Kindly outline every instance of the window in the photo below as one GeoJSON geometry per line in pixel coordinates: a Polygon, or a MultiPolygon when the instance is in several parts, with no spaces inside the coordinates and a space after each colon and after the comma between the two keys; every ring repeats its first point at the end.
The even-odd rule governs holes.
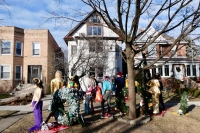
{"type": "Polygon", "coordinates": [[[16,68],[15,79],[17,79],[21,80],[21,70],[22,72],[21,68],[23,67],[19,66],[16,66],[16,68]]]}
{"type": "MultiPolygon", "coordinates": [[[[152,75],[155,75],[156,73],[156,68],[153,68],[152,71],[152,75]]],[[[154,64],[153,66],[155,66],[154,64]]]]}
{"type": "Polygon", "coordinates": [[[149,56],[156,56],[156,44],[150,44],[147,49],[148,51],[149,56]]]}
{"type": "Polygon", "coordinates": [[[159,76],[163,76],[162,67],[163,66],[159,66],[158,69],[158,73],[161,75],[159,76]]]}
{"type": "Polygon", "coordinates": [[[196,76],[196,65],[192,65],[193,76],[196,76]]]}
{"type": "Polygon", "coordinates": [[[164,66],[165,70],[165,76],[169,76],[169,65],[166,65],[164,66]]]}
{"type": "Polygon", "coordinates": [[[116,53],[115,51],[116,57],[120,56],[120,52],[119,51],[121,50],[119,46],[117,45],[116,45],[115,49],[116,53]]]}
{"type": "Polygon", "coordinates": [[[102,26],[88,26],[88,35],[102,35],[102,26]]]}
{"type": "Polygon", "coordinates": [[[186,65],[186,70],[187,76],[191,76],[190,65],[186,65]]]}
{"type": "Polygon", "coordinates": [[[99,77],[103,77],[103,67],[98,67],[96,68],[97,72],[97,76],[99,77]]]}
{"type": "Polygon", "coordinates": [[[1,73],[0,78],[3,79],[9,79],[10,77],[10,65],[1,65],[0,68],[0,75],[1,73]]]}
{"type": "Polygon", "coordinates": [[[95,23],[100,23],[100,20],[98,16],[96,15],[98,14],[94,14],[89,18],[88,22],[95,23]]]}
{"type": "Polygon", "coordinates": [[[16,55],[17,55],[21,56],[22,54],[22,42],[16,42],[16,55]]]}
{"type": "Polygon", "coordinates": [[[94,67],[90,67],[89,74],[90,75],[95,75],[95,68],[94,67]]]}
{"type": "Polygon", "coordinates": [[[77,52],[77,46],[73,46],[75,45],[71,46],[71,55],[75,55],[77,52]]]}
{"type": "Polygon", "coordinates": [[[1,48],[0,46],[1,50],[1,54],[11,54],[11,42],[9,41],[1,41],[1,48]]]}
{"type": "Polygon", "coordinates": [[[90,42],[89,47],[89,52],[102,52],[104,50],[103,43],[104,42],[101,41],[97,42],[90,42]]]}
{"type": "Polygon", "coordinates": [[[33,55],[40,55],[40,43],[33,43],[33,55]]]}
{"type": "Polygon", "coordinates": [[[95,52],[95,44],[94,43],[90,43],[89,46],[89,52],[95,52]]]}

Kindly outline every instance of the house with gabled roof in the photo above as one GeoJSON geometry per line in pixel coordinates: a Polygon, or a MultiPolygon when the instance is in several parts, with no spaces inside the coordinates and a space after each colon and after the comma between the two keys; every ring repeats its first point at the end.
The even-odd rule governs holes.
{"type": "MultiPolygon", "coordinates": [[[[74,75],[76,75],[75,74],[79,76],[83,74],[85,72],[86,75],[91,75],[92,73],[96,77],[100,79],[104,76],[111,76],[116,75],[117,71],[122,71],[122,58],[119,53],[119,49],[120,51],[122,46],[122,41],[121,41],[119,36],[106,26],[106,25],[102,18],[94,11],[93,11],[89,14],[76,26],[64,37],[64,42],[65,41],[68,47],[68,56],[69,72],[69,76],[74,75]],[[76,66],[75,65],[80,67],[77,68],[73,68],[76,66]]],[[[82,83],[82,88],[87,85],[86,80],[80,83],[82,83]]]]}
{"type": "MultiPolygon", "coordinates": [[[[152,69],[150,71],[153,76],[156,73],[160,73],[163,79],[164,78],[174,77],[182,81],[184,77],[199,77],[199,68],[200,60],[192,58],[187,57],[186,50],[186,45],[189,43],[185,41],[181,41],[179,46],[178,47],[179,50],[175,52],[176,47],[172,48],[172,50],[166,55],[153,65],[157,66],[165,62],[167,63],[162,66],[158,66],[160,67],[152,69]],[[168,62],[167,60],[173,53],[174,55],[168,62]]],[[[150,63],[155,60],[155,58],[159,56],[172,44],[175,39],[171,37],[166,34],[162,34],[162,35],[158,37],[155,41],[155,42],[148,46],[147,50],[146,48],[146,53],[149,53],[146,60],[147,60],[147,64],[150,63]]],[[[147,31],[136,40],[137,45],[139,46],[146,43],[147,42],[152,38],[157,35],[158,32],[152,27],[150,27],[147,31]]],[[[139,62],[142,58],[142,54],[140,53],[135,59],[139,62]]]]}

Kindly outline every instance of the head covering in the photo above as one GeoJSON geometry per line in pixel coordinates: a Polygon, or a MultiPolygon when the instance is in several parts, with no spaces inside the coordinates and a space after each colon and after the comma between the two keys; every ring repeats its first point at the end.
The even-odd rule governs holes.
{"type": "Polygon", "coordinates": [[[122,76],[122,72],[118,72],[117,75],[122,76]]]}
{"type": "Polygon", "coordinates": [[[109,76],[105,76],[105,79],[109,79],[109,76]]]}
{"type": "Polygon", "coordinates": [[[94,78],[96,76],[93,74],[89,76],[91,77],[89,78],[94,78]]]}

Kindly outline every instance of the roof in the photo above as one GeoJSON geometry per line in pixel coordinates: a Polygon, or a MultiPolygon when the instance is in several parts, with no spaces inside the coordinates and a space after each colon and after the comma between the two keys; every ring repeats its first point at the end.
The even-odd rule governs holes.
{"type": "MultiPolygon", "coordinates": [[[[72,41],[74,38],[73,39],[73,34],[83,25],[85,24],[86,20],[90,19],[88,18],[90,17],[95,13],[97,12],[94,10],[93,11],[89,13],[86,17],[75,26],[64,38],[64,40],[66,43],[67,45],[68,43],[68,41],[72,41]]],[[[102,38],[107,39],[114,40],[112,39],[122,41],[122,38],[120,37],[104,37],[102,38]]],[[[84,37],[82,37],[80,36],[76,36],[76,38],[81,39],[82,38],[84,37]]],[[[84,38],[93,38],[94,37],[86,37],[88,36],[85,37],[84,38]]]]}
{"type": "Polygon", "coordinates": [[[67,41],[73,40],[73,37],[72,36],[76,30],[84,24],[85,24],[85,22],[94,12],[95,14],[95,10],[94,10],[90,13],[81,21],[67,34],[64,38],[64,40],[66,43],[67,45],[67,41]]]}

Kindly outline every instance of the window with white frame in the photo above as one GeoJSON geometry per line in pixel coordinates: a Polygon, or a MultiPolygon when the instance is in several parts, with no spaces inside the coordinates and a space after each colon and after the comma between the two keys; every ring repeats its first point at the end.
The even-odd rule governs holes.
{"type": "Polygon", "coordinates": [[[0,42],[1,43],[1,47],[0,45],[1,51],[0,50],[1,54],[11,54],[11,41],[7,41],[3,40],[0,42]]]}
{"type": "Polygon", "coordinates": [[[98,14],[93,14],[88,20],[88,22],[95,23],[100,23],[100,20],[98,16],[96,15],[98,14]]]}
{"type": "Polygon", "coordinates": [[[102,35],[102,26],[88,26],[88,35],[102,35]]]}
{"type": "Polygon", "coordinates": [[[77,46],[73,45],[71,47],[71,55],[75,55],[77,52],[77,46]]]}
{"type": "Polygon", "coordinates": [[[21,56],[22,54],[22,42],[16,42],[16,55],[17,55],[21,56]]]}
{"type": "Polygon", "coordinates": [[[21,80],[21,78],[22,66],[16,66],[15,79],[20,80],[21,80]]]}
{"type": "Polygon", "coordinates": [[[0,65],[0,79],[10,79],[10,65],[0,65]]]}
{"type": "Polygon", "coordinates": [[[153,43],[149,45],[147,49],[148,51],[148,55],[151,56],[156,56],[156,44],[153,44],[153,43]]]}
{"type": "Polygon", "coordinates": [[[89,44],[89,52],[103,52],[104,48],[103,43],[102,41],[96,41],[98,42],[91,41],[89,44]]]}
{"type": "Polygon", "coordinates": [[[159,66],[158,69],[158,73],[161,75],[159,76],[163,76],[162,66],[159,66]]]}
{"type": "Polygon", "coordinates": [[[190,65],[186,65],[186,72],[187,76],[191,76],[191,72],[190,65]]]}
{"type": "Polygon", "coordinates": [[[165,76],[169,76],[169,65],[165,65],[164,68],[165,76]]]}
{"type": "Polygon", "coordinates": [[[38,42],[33,42],[32,46],[33,50],[33,55],[40,55],[40,43],[38,42]]]}
{"type": "Polygon", "coordinates": [[[193,76],[196,76],[196,65],[192,65],[193,76]]]}

